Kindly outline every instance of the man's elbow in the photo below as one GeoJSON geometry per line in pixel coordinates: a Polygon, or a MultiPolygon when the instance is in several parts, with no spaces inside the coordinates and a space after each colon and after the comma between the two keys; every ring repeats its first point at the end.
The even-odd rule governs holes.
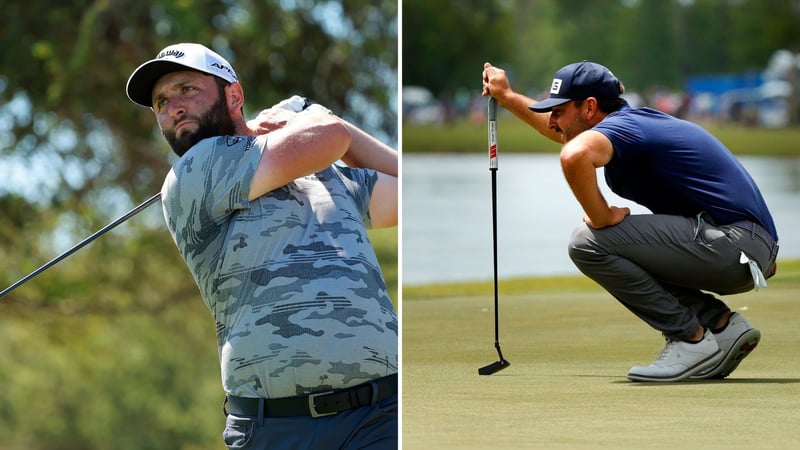
{"type": "Polygon", "coordinates": [[[326,142],[326,147],[333,153],[332,157],[336,160],[341,159],[346,153],[352,142],[353,138],[345,123],[334,116],[329,116],[330,120],[322,126],[324,129],[324,134],[326,142]]]}
{"type": "Polygon", "coordinates": [[[585,163],[583,156],[580,151],[575,151],[571,146],[565,145],[562,149],[559,156],[559,160],[564,173],[568,175],[577,169],[581,168],[585,163]]]}

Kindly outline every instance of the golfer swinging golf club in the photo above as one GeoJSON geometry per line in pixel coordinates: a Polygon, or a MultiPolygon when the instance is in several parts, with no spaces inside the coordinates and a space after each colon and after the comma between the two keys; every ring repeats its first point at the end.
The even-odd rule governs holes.
{"type": "Polygon", "coordinates": [[[547,99],[538,102],[512,90],[505,71],[486,62],[483,69],[483,95],[496,97],[498,103],[548,138],[563,144],[560,160],[566,180],[585,213],[584,222],[573,232],[569,244],[569,256],[580,270],[603,287],[634,314],[665,336],[666,345],[653,364],[631,368],[627,377],[633,381],[677,381],[692,378],[725,378],[758,344],[761,334],[741,314],[735,313],[716,295],[736,294],[766,286],[765,279],[775,274],[778,239],[775,224],[756,183],[728,149],[701,127],[650,108],[632,108],[622,97],[624,86],[605,66],[584,60],[557,70],[547,99]],[[606,182],[613,192],[648,208],[653,214],[630,215],[630,209],[607,204],[598,187],[596,168],[603,167],[606,182]]]}
{"type": "Polygon", "coordinates": [[[330,448],[397,449],[397,407],[398,320],[365,227],[395,225],[397,220],[397,152],[318,105],[307,109],[300,97],[292,97],[247,123],[243,116],[244,92],[230,63],[203,45],[187,43],[169,46],[133,71],[126,88],[130,100],[153,111],[164,136],[179,157],[162,186],[162,205],[168,228],[215,321],[227,420],[222,439],[229,448],[269,449],[276,448],[319,449],[330,448]],[[341,159],[349,168],[333,163],[341,159]]]}

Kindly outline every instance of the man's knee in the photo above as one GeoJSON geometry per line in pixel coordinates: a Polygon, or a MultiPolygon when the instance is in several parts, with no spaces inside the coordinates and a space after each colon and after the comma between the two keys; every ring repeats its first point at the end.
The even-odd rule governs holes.
{"type": "Polygon", "coordinates": [[[594,234],[594,230],[585,224],[582,224],[574,230],[571,236],[568,247],[568,254],[571,260],[579,267],[583,264],[588,262],[600,256],[596,243],[594,234]]]}

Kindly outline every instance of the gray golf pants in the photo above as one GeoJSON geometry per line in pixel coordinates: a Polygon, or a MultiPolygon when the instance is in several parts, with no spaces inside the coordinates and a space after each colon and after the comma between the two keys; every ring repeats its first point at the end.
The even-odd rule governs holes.
{"type": "Polygon", "coordinates": [[[754,279],[748,264],[740,263],[741,252],[756,262],[767,278],[774,273],[778,245],[763,228],[753,222],[739,222],[730,225],[716,226],[702,220],[703,215],[688,218],[678,216],[645,214],[629,216],[618,225],[595,230],[583,224],[573,232],[569,245],[569,254],[572,260],[583,273],[598,283],[633,313],[669,338],[684,340],[695,334],[699,325],[713,329],[723,314],[730,310],[726,304],[709,292],[724,295],[746,292],[754,288],[754,279]]]}

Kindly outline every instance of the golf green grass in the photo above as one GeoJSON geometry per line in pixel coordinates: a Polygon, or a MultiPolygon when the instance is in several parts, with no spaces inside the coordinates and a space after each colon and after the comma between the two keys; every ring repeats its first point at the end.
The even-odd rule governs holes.
{"type": "Polygon", "coordinates": [[[779,272],[764,290],[724,298],[731,308],[744,314],[763,333],[760,345],[727,380],[668,383],[632,383],[625,378],[630,366],[651,363],[663,346],[662,336],[639,320],[601,289],[588,284],[580,277],[538,281],[500,281],[500,345],[511,366],[491,376],[478,376],[478,368],[498,360],[494,345],[494,317],[492,283],[470,285],[465,289],[450,285],[450,296],[440,288],[410,288],[403,291],[402,441],[404,449],[516,449],[520,448],[701,449],[800,449],[800,363],[798,319],[800,315],[800,265],[797,261],[779,264],[779,272]]]}

